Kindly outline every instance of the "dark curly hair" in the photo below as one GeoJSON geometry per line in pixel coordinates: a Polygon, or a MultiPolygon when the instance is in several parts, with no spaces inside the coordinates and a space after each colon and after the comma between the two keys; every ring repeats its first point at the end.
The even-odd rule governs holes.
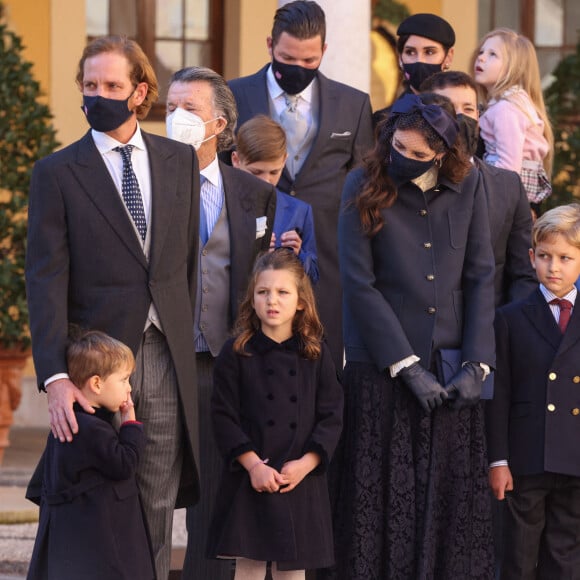
{"type": "MultiPolygon", "coordinates": [[[[380,211],[393,205],[398,195],[396,186],[389,176],[388,171],[390,161],[393,135],[398,130],[413,130],[422,134],[428,146],[437,154],[444,153],[438,175],[444,176],[454,183],[459,183],[470,173],[471,165],[460,135],[452,146],[448,147],[441,137],[422,116],[419,110],[407,113],[391,114],[380,122],[375,130],[376,140],[375,146],[363,160],[366,178],[361,191],[354,202],[359,212],[363,231],[371,238],[384,226],[384,219],[380,211]]],[[[452,103],[446,97],[425,93],[418,96],[425,105],[436,104],[445,110],[454,119],[455,113],[452,103]]]]}

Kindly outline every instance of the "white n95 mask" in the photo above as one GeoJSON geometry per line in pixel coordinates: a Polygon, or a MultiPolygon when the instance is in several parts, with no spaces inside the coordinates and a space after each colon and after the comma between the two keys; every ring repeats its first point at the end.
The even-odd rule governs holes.
{"type": "Polygon", "coordinates": [[[216,137],[212,135],[205,139],[205,125],[215,119],[215,118],[205,122],[197,115],[178,107],[166,117],[166,129],[167,137],[191,145],[198,151],[203,142],[216,137]]]}

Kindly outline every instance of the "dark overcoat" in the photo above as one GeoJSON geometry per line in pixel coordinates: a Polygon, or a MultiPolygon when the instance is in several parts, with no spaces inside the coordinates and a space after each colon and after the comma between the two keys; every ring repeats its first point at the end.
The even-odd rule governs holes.
{"type": "Polygon", "coordinates": [[[345,345],[347,361],[373,363],[381,371],[411,355],[419,356],[424,368],[431,369],[434,352],[442,348],[461,348],[463,361],[483,362],[493,367],[495,362],[493,323],[494,313],[494,297],[493,290],[494,268],[485,197],[476,168],[460,183],[456,185],[443,177],[434,189],[423,192],[414,184],[409,182],[399,187],[397,199],[391,207],[382,210],[385,226],[371,239],[364,233],[354,201],[364,183],[365,175],[361,168],[349,173],[343,194],[343,209],[339,223],[341,269],[345,306],[345,345]]]}
{"type": "Polygon", "coordinates": [[[537,286],[537,279],[529,258],[529,249],[531,245],[531,237],[532,221],[529,203],[519,175],[515,172],[489,165],[476,158],[475,163],[480,172],[482,184],[486,196],[490,227],[490,235],[495,264],[495,302],[497,306],[527,297],[537,286]]]}
{"type": "MultiPolygon", "coordinates": [[[[284,168],[278,186],[280,190],[311,205],[314,217],[320,278],[316,288],[320,316],[325,328],[325,333],[337,370],[341,370],[343,365],[343,349],[341,319],[341,293],[338,264],[337,226],[341,192],[347,174],[374,145],[371,117],[371,106],[368,94],[342,83],[333,81],[318,71],[319,117],[319,128],[307,158],[295,178],[284,168]]],[[[259,114],[270,115],[270,99],[267,87],[267,70],[270,65],[266,65],[255,74],[229,81],[230,87],[235,97],[239,113],[238,126],[259,114]]]]}
{"type": "Polygon", "coordinates": [[[537,289],[526,299],[505,306],[497,311],[496,319],[497,361],[494,399],[486,403],[486,421],[489,461],[508,460],[510,469],[516,476],[533,475],[550,472],[580,477],[580,305],[576,302],[566,333],[562,335],[541,291],[537,289]]]}
{"type": "Polygon", "coordinates": [[[125,343],[136,353],[141,343],[150,307],[153,302],[159,316],[175,368],[185,427],[187,434],[178,507],[195,503],[200,493],[194,457],[198,432],[195,360],[191,355],[194,348],[193,309],[196,293],[199,211],[199,167],[193,147],[171,140],[142,132],[149,159],[151,179],[151,241],[149,262],[136,235],[129,215],[89,131],[78,141],[36,162],[32,175],[30,192],[26,278],[34,363],[39,385],[53,375],[67,372],[66,351],[69,324],[102,331],[125,343]]]}
{"type": "Polygon", "coordinates": [[[97,408],[95,415],[89,415],[75,404],[75,412],[80,430],[70,443],[62,443],[49,434],[42,460],[43,475],[39,525],[27,580],[145,580],[155,578],[155,570],[135,476],[139,456],[145,445],[145,438],[141,424],[136,422],[123,424],[118,435],[111,423],[113,413],[97,408]]]}
{"type": "Polygon", "coordinates": [[[299,355],[299,342],[295,337],[279,345],[259,332],[249,342],[246,349],[252,356],[241,356],[232,351],[233,340],[226,343],[216,362],[212,414],[218,446],[225,459],[225,466],[217,497],[208,545],[208,557],[223,555],[277,562],[280,570],[319,568],[331,565],[334,559],[330,509],[326,473],[327,466],[339,438],[342,424],[343,395],[328,348],[324,345],[319,359],[309,360],[299,355]],[[252,488],[249,473],[235,460],[239,455],[252,450],[279,471],[286,461],[298,459],[308,452],[317,452],[322,462],[293,491],[286,494],[258,493],[252,488]]]}

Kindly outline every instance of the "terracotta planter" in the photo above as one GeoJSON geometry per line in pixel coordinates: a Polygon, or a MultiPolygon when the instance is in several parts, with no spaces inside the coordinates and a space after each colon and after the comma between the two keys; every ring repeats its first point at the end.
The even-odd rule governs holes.
{"type": "Polygon", "coordinates": [[[17,409],[21,399],[21,395],[22,391],[21,387],[22,373],[26,363],[27,359],[30,355],[30,351],[22,351],[18,349],[9,349],[7,350],[0,350],[0,464],[2,463],[5,450],[9,445],[9,431],[13,421],[13,413],[17,409]]]}

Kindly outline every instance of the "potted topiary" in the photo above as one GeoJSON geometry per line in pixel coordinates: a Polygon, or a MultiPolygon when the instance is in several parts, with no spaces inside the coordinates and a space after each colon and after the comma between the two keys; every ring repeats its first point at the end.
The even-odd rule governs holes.
{"type": "Polygon", "coordinates": [[[0,185],[0,464],[8,441],[8,431],[20,399],[22,370],[30,353],[30,340],[24,276],[28,193],[31,173],[34,162],[52,152],[58,146],[48,107],[38,101],[41,94],[39,85],[32,75],[32,64],[22,58],[22,43],[20,38],[8,28],[4,16],[4,6],[0,1],[0,69],[2,73],[0,81],[0,185]]]}

